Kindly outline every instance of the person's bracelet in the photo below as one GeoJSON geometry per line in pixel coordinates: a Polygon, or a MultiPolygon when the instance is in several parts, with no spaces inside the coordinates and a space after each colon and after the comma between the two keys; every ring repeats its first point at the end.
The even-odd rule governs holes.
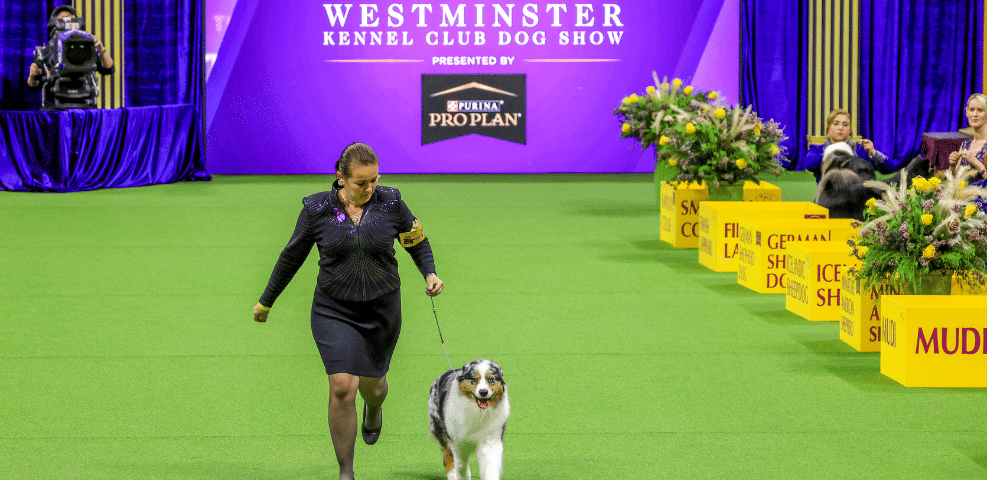
{"type": "Polygon", "coordinates": [[[257,305],[260,309],[266,312],[268,312],[270,311],[270,307],[266,307],[260,303],[258,301],[257,305]]]}

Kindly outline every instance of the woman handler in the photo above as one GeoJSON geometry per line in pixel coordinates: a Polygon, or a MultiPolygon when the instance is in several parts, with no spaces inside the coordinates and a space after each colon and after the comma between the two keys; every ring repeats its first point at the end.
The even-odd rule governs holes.
{"type": "Polygon", "coordinates": [[[293,234],[277,261],[267,287],[254,309],[254,321],[265,322],[272,305],[304,262],[314,244],[320,255],[318,280],[314,295],[311,317],[312,331],[329,378],[330,388],[328,422],[342,480],[352,480],[357,416],[355,402],[357,391],[364,399],[362,435],[365,442],[372,445],[378,440],[382,423],[382,404],[387,394],[386,374],[401,328],[400,281],[393,243],[396,238],[409,253],[427,283],[426,293],[432,297],[442,292],[444,284],[436,275],[431,248],[416,217],[409,210],[397,189],[377,185],[380,160],[367,144],[355,143],[345,148],[336,164],[337,179],[331,190],[306,197],[293,234]]]}

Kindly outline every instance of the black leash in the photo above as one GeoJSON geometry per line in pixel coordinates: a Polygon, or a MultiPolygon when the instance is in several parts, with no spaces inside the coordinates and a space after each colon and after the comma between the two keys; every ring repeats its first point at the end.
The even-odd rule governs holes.
{"type": "Polygon", "coordinates": [[[437,314],[434,302],[434,298],[430,294],[430,298],[432,305],[433,314],[435,317],[436,323],[441,343],[451,370],[455,370],[452,364],[447,351],[438,321],[437,314]]]}

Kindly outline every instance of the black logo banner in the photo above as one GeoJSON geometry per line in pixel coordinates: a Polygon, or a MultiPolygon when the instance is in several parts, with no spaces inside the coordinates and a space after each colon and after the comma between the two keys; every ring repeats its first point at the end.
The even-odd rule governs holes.
{"type": "Polygon", "coordinates": [[[476,134],[526,145],[526,74],[422,74],[422,145],[472,134],[476,134]]]}

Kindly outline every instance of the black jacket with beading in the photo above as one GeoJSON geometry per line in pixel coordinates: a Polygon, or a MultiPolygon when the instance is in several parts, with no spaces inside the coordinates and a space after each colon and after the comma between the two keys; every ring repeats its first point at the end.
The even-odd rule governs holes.
{"type": "MultiPolygon", "coordinates": [[[[318,193],[305,198],[293,235],[279,257],[266,289],[260,299],[262,305],[270,308],[308,256],[313,245],[318,246],[319,256],[318,288],[331,297],[351,301],[368,301],[395,290],[401,286],[393,242],[403,233],[414,231],[418,225],[416,219],[402,199],[397,189],[379,186],[366,204],[359,225],[354,225],[338,198],[338,188],[335,183],[331,191],[318,193]]],[[[424,277],[436,271],[429,241],[422,236],[414,245],[405,247],[424,277]]]]}

